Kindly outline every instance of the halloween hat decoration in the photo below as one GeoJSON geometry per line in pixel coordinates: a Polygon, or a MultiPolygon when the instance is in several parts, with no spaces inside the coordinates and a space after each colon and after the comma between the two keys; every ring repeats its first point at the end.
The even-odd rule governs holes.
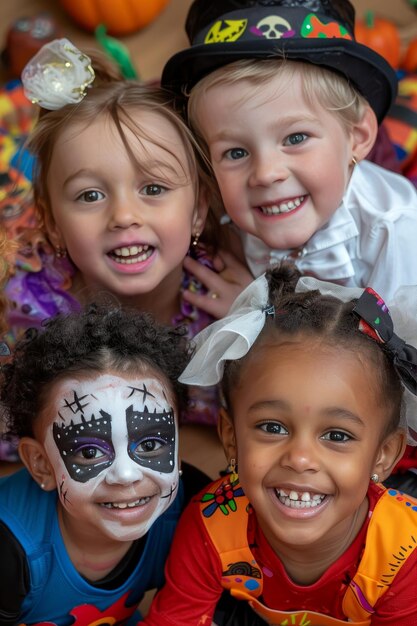
{"type": "Polygon", "coordinates": [[[204,76],[225,65],[241,59],[267,59],[277,57],[313,63],[343,75],[368,100],[380,123],[388,111],[397,94],[397,77],[395,71],[384,58],[368,47],[355,41],[354,34],[355,11],[349,0],[193,0],[186,21],[186,30],[191,46],[175,54],[166,64],[162,74],[162,86],[180,96],[191,89],[204,76]]]}

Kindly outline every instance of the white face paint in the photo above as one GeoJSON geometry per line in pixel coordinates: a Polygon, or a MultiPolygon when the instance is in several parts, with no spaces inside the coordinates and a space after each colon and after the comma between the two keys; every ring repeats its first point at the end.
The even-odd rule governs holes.
{"type": "Polygon", "coordinates": [[[170,391],[156,378],[136,378],[105,374],[90,380],[66,379],[55,386],[53,404],[47,409],[52,421],[46,431],[45,448],[54,471],[64,516],[70,516],[71,523],[88,524],[105,535],[121,541],[129,541],[143,536],[155,521],[169,506],[176,497],[178,488],[178,431],[170,391]]]}

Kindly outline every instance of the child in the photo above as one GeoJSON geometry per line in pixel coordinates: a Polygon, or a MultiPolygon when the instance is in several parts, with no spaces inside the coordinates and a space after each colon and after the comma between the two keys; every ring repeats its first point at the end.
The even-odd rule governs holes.
{"type": "MultiPolygon", "coordinates": [[[[182,386],[176,381],[189,356],[188,343],[182,331],[156,324],[148,313],[91,305],[87,310],[51,318],[39,331],[32,329],[16,344],[12,362],[4,366],[0,396],[11,433],[19,437],[19,454],[26,468],[0,480],[0,536],[2,551],[0,562],[0,625],[50,623],[63,626],[74,620],[82,624],[105,623],[138,623],[136,608],[145,591],[161,585],[164,563],[176,522],[186,497],[178,461],[178,414],[183,398],[182,386]]],[[[194,470],[188,490],[194,494],[205,482],[202,474],[194,470]]]]}
{"type": "MultiPolygon", "coordinates": [[[[225,406],[218,429],[232,470],[229,476],[219,480],[192,501],[179,523],[166,569],[166,586],[160,591],[145,623],[154,626],[211,624],[215,605],[223,590],[250,603],[268,624],[305,624],[327,626],[345,623],[410,625],[417,623],[417,602],[414,583],[417,570],[417,502],[394,490],[388,491],[380,484],[389,474],[405,445],[405,422],[399,422],[403,409],[410,442],[416,444],[417,349],[397,336],[401,326],[416,343],[417,323],[414,315],[417,287],[403,288],[395,309],[396,330],[386,306],[373,290],[349,289],[308,278],[301,279],[294,294],[295,272],[285,266],[260,277],[238,297],[228,317],[214,323],[196,337],[197,351],[180,379],[186,383],[208,385],[221,379],[225,406]]],[[[215,624],[256,624],[255,617],[230,622],[215,614],[215,624]]]]}
{"type": "MultiPolygon", "coordinates": [[[[417,191],[408,180],[365,160],[375,141],[377,130],[395,97],[397,79],[394,71],[382,57],[354,40],[354,9],[348,0],[284,0],[271,2],[240,0],[194,0],[185,25],[192,45],[173,56],[164,67],[162,85],[172,90],[178,99],[187,93],[189,121],[211,162],[226,212],[240,234],[247,263],[254,276],[259,276],[272,263],[284,258],[292,258],[302,273],[347,286],[364,286],[371,284],[389,299],[399,285],[417,284],[417,191]]],[[[202,272],[189,260],[187,265],[198,277],[202,272]]],[[[204,297],[193,297],[190,301],[199,304],[204,297]]]]}
{"type": "MultiPolygon", "coordinates": [[[[214,318],[189,304],[182,296],[185,290],[201,292],[204,287],[188,272],[183,270],[183,260],[190,252],[199,264],[213,267],[207,249],[198,244],[207,215],[207,202],[197,148],[190,132],[179,116],[168,105],[166,95],[160,88],[117,78],[97,59],[93,70],[90,58],[78,50],[65,38],[45,45],[24,70],[22,79],[27,97],[41,106],[39,118],[27,146],[36,159],[33,183],[35,202],[48,237],[40,252],[43,268],[38,273],[18,271],[7,287],[7,294],[14,305],[10,317],[11,328],[18,337],[25,328],[40,325],[44,319],[61,312],[72,311],[94,298],[97,292],[106,292],[122,303],[150,313],[161,323],[186,324],[190,338],[214,318]]],[[[216,392],[211,390],[199,396],[193,394],[181,417],[182,422],[217,423],[216,392]]]]}

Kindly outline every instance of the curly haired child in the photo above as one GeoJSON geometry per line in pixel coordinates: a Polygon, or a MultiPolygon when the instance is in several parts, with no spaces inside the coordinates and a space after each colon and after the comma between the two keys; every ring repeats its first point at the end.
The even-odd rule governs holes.
{"type": "Polygon", "coordinates": [[[180,470],[178,455],[178,414],[185,399],[184,388],[177,380],[190,355],[188,341],[181,330],[159,325],[147,313],[93,305],[84,310],[51,318],[40,330],[32,329],[15,346],[12,360],[3,367],[0,397],[8,431],[19,439],[19,453],[25,468],[0,480],[0,535],[2,550],[0,569],[0,587],[1,625],[50,623],[62,626],[75,619],[83,624],[103,619],[106,623],[135,624],[139,618],[136,608],[146,590],[161,586],[163,579],[163,567],[177,520],[187,498],[206,482],[204,475],[189,466],[180,470]]]}

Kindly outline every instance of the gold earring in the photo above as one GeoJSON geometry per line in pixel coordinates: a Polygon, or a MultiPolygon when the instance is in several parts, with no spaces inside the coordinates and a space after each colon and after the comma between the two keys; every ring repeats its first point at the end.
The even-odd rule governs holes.
{"type": "Polygon", "coordinates": [[[231,484],[237,483],[238,479],[237,467],[235,458],[231,458],[229,463],[230,481],[231,484]]]}
{"type": "Polygon", "coordinates": [[[351,162],[353,166],[356,166],[358,162],[357,161],[356,157],[353,155],[351,159],[351,162]]]}
{"type": "Polygon", "coordinates": [[[55,249],[55,254],[56,258],[64,258],[67,256],[67,252],[66,249],[58,245],[55,249]]]}
{"type": "Polygon", "coordinates": [[[377,473],[373,473],[370,478],[372,482],[377,483],[379,482],[379,475],[377,473]]]}
{"type": "Polygon", "coordinates": [[[193,234],[192,246],[195,247],[197,246],[199,241],[200,235],[200,233],[199,232],[195,232],[197,233],[193,234]]]}

